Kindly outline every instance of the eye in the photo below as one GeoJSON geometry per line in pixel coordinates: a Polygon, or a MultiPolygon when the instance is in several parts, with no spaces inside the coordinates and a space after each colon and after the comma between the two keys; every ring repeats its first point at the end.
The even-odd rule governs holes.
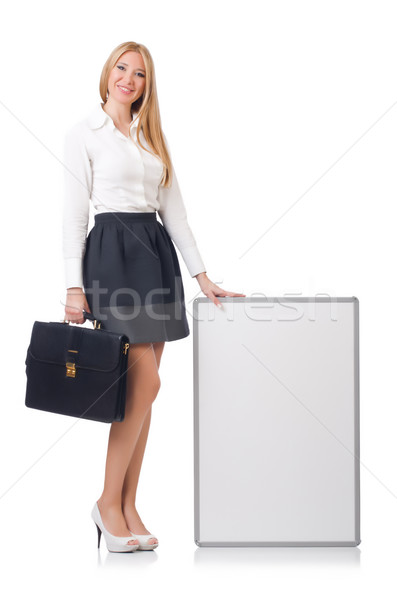
{"type": "Polygon", "coordinates": [[[124,68],[122,65],[118,65],[117,68],[121,69],[125,69],[124,68]]]}
{"type": "Polygon", "coordinates": [[[144,78],[146,76],[144,74],[139,72],[138,75],[139,75],[144,78]]]}

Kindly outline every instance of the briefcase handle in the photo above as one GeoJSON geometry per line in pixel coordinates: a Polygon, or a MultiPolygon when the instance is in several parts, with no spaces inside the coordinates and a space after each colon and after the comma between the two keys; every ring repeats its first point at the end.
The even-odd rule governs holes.
{"type": "MultiPolygon", "coordinates": [[[[83,309],[82,308],[83,316],[84,318],[89,320],[93,322],[94,328],[95,329],[100,329],[101,327],[101,322],[94,317],[93,314],[88,312],[83,309]]],[[[63,319],[63,322],[66,323],[70,324],[70,321],[68,320],[63,319]]]]}

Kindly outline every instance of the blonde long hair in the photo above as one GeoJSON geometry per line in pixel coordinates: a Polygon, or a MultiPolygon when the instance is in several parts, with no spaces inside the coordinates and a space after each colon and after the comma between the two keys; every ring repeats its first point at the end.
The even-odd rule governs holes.
{"type": "Polygon", "coordinates": [[[112,51],[104,65],[101,75],[99,87],[100,95],[105,104],[107,100],[108,81],[111,69],[114,67],[122,54],[128,51],[132,51],[140,53],[144,62],[146,73],[146,80],[144,92],[140,98],[131,105],[131,112],[138,112],[140,117],[137,129],[137,137],[138,143],[144,150],[148,151],[141,143],[139,137],[141,130],[145,138],[154,155],[160,158],[164,165],[163,174],[161,185],[168,187],[171,185],[172,177],[172,166],[171,159],[165,141],[161,126],[161,121],[158,100],[154,65],[153,60],[149,51],[143,44],[132,42],[124,42],[118,46],[112,51]]]}

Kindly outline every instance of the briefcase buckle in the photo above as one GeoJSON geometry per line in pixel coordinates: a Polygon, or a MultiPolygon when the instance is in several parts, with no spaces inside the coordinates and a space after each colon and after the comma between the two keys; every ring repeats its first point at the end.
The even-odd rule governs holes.
{"type": "Polygon", "coordinates": [[[76,374],[75,363],[71,362],[66,362],[66,376],[69,377],[75,377],[76,374]]]}

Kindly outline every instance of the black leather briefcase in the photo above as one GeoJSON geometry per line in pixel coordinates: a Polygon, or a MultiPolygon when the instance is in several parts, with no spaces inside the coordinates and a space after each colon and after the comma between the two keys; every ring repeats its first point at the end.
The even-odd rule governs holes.
{"type": "Polygon", "coordinates": [[[54,322],[45,322],[35,321],[33,327],[25,363],[27,379],[25,405],[28,407],[60,414],[109,423],[115,421],[124,421],[129,340],[126,335],[101,329],[101,323],[94,318],[92,314],[83,310],[83,316],[93,322],[94,329],[72,325],[68,321],[54,322]]]}

